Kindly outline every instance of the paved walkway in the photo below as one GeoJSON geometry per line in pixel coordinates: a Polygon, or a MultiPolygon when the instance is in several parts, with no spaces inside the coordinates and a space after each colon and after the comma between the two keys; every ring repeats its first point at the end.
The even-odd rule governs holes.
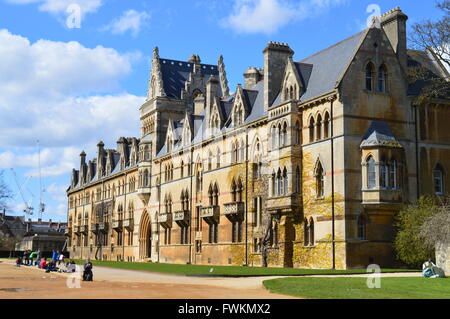
{"type": "MultiPolygon", "coordinates": [[[[237,278],[229,277],[197,277],[181,275],[155,273],[144,271],[127,270],[115,268],[94,266],[94,283],[109,284],[117,284],[121,283],[121,287],[131,287],[135,284],[139,286],[150,287],[158,287],[158,290],[162,292],[165,288],[171,288],[173,299],[180,294],[174,293],[178,290],[190,298],[289,298],[290,297],[271,293],[264,288],[262,282],[266,280],[286,277],[284,276],[275,276],[241,277],[237,278]],[[128,283],[132,285],[123,286],[123,283],[128,283]],[[221,292],[219,297],[217,291],[221,292]]],[[[420,272],[411,273],[382,273],[380,277],[415,277],[422,276],[420,272]]],[[[368,274],[359,274],[357,275],[311,275],[311,277],[366,277],[368,274]]],[[[27,273],[35,271],[42,275],[43,271],[34,267],[28,267],[24,266],[16,270],[26,268],[27,273]]],[[[51,273],[52,277],[63,277],[67,278],[69,274],[51,273]]],[[[3,265],[7,264],[10,267],[15,263],[11,260],[1,260],[3,265]]],[[[187,298],[183,296],[179,298],[187,298]]]]}

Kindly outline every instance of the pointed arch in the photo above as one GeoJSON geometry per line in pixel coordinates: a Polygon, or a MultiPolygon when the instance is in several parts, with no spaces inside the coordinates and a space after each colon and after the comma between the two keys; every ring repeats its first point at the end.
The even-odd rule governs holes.
{"type": "Polygon", "coordinates": [[[148,210],[144,210],[140,220],[139,227],[139,258],[142,260],[147,258],[151,258],[152,242],[151,220],[150,216],[147,211],[148,210]]]}

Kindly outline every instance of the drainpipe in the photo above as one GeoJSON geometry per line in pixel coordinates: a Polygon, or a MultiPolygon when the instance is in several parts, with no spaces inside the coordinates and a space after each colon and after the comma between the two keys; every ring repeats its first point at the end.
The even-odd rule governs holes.
{"type": "Polygon", "coordinates": [[[245,206],[245,266],[248,266],[248,162],[249,164],[248,155],[248,128],[246,128],[246,183],[246,192],[245,197],[246,195],[245,206]]]}
{"type": "MultiPolygon", "coordinates": [[[[192,245],[195,244],[195,238],[193,238],[193,211],[194,213],[193,188],[192,183],[193,183],[191,171],[191,165],[189,160],[188,163],[188,171],[190,182],[190,214],[189,221],[190,229],[189,236],[190,234],[189,247],[189,263],[192,264],[192,253],[193,255],[192,245]]],[[[190,158],[194,157],[193,156],[193,150],[191,147],[191,154],[190,158]]],[[[194,262],[195,264],[195,259],[194,262]]]]}
{"type": "Polygon", "coordinates": [[[417,104],[413,104],[414,110],[414,116],[415,136],[415,142],[416,162],[416,195],[418,200],[420,196],[420,195],[419,172],[419,154],[418,135],[418,127],[417,120],[418,116],[417,114],[418,110],[417,109],[418,105],[417,104]]]}
{"type": "Polygon", "coordinates": [[[330,114],[331,122],[330,126],[331,144],[331,189],[332,195],[331,193],[332,207],[331,206],[332,213],[332,269],[336,269],[335,242],[335,207],[334,184],[334,134],[333,125],[334,121],[333,114],[333,106],[334,98],[332,98],[330,104],[330,114]]]}
{"type": "MultiPolygon", "coordinates": [[[[159,178],[159,187],[158,185],[156,186],[160,188],[159,189],[159,191],[157,187],[158,198],[158,216],[161,212],[161,187],[162,181],[161,172],[162,162],[160,159],[159,178]]],[[[160,250],[161,242],[160,244],[161,239],[160,232],[160,226],[159,221],[157,225],[158,233],[158,264],[160,261],[160,250]]]]}
{"type": "MultiPolygon", "coordinates": [[[[124,195],[124,214],[122,217],[126,216],[127,208],[126,202],[127,198],[127,185],[129,185],[125,182],[128,180],[127,175],[125,172],[124,176],[125,174],[124,195]]],[[[122,257],[122,261],[124,261],[125,251],[124,230],[123,232],[123,220],[125,219],[122,219],[122,244],[123,250],[122,257]]]]}

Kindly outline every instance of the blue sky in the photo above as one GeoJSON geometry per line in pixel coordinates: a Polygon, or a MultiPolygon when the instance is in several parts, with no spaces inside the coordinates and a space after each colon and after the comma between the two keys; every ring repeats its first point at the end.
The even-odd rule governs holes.
{"type": "Polygon", "coordinates": [[[376,4],[382,13],[398,6],[409,16],[408,25],[428,19],[440,18],[441,14],[434,6],[434,1],[375,0],[195,0],[191,1],[137,0],[0,0],[0,169],[4,169],[5,180],[16,195],[9,203],[11,214],[22,215],[23,204],[10,170],[13,166],[21,183],[27,181],[24,187],[24,196],[33,207],[38,207],[39,189],[37,140],[40,140],[44,201],[48,207],[43,218],[66,221],[66,208],[65,190],[70,182],[71,169],[78,166],[80,151],[86,150],[88,158],[95,156],[95,145],[102,139],[108,148],[113,148],[119,136],[139,136],[138,109],[146,94],[152,50],[155,45],[159,47],[161,57],[186,61],[192,53],[199,54],[203,63],[216,64],[219,55],[223,55],[231,90],[242,81],[242,74],[248,66],[263,67],[262,51],[268,41],[287,42],[295,52],[294,60],[299,60],[362,30],[373,11],[367,11],[369,5],[376,4]],[[80,9],[80,28],[69,28],[66,20],[74,15],[66,10],[71,4],[80,9]]]}

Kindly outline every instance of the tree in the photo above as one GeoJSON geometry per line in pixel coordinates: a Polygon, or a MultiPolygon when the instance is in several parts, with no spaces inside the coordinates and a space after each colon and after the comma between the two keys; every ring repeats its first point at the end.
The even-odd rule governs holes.
{"type": "Polygon", "coordinates": [[[450,243],[450,197],[445,201],[447,202],[442,202],[438,209],[438,212],[434,215],[426,219],[422,225],[420,229],[420,236],[423,240],[426,247],[430,249],[434,249],[438,244],[445,243],[450,243]]]}
{"type": "MultiPolygon", "coordinates": [[[[417,23],[412,26],[412,34],[409,40],[412,44],[413,48],[424,51],[428,51],[435,59],[437,63],[441,64],[448,69],[450,68],[450,45],[449,41],[450,35],[450,0],[438,1],[436,7],[443,11],[444,15],[441,20],[435,21],[428,20],[421,23],[417,23]]],[[[450,96],[450,81],[448,73],[444,76],[440,76],[433,74],[430,70],[419,64],[415,66],[410,67],[408,74],[410,83],[417,83],[422,87],[419,96],[419,100],[430,98],[440,98],[450,96]]]]}
{"type": "Polygon", "coordinates": [[[0,211],[4,211],[2,210],[6,209],[6,202],[12,195],[10,190],[6,184],[3,179],[3,175],[4,171],[2,169],[0,172],[0,211]]]}
{"type": "Polygon", "coordinates": [[[434,249],[428,246],[421,235],[421,227],[427,220],[441,211],[440,207],[436,202],[435,198],[427,196],[422,196],[419,200],[414,203],[408,205],[400,211],[396,223],[398,230],[395,240],[395,248],[399,259],[407,264],[418,268],[424,261],[434,257],[434,249]]]}

